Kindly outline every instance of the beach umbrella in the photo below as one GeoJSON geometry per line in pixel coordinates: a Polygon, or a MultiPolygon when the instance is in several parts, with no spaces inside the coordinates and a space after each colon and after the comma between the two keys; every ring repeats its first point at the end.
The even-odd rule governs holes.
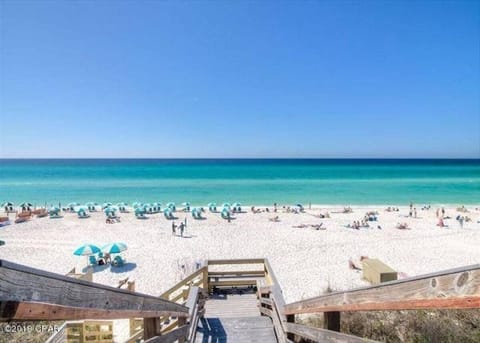
{"type": "Polygon", "coordinates": [[[76,249],[73,254],[79,256],[86,256],[93,255],[100,252],[102,250],[96,246],[92,244],[84,244],[76,249]]]}
{"type": "Polygon", "coordinates": [[[106,253],[113,254],[117,254],[123,251],[127,250],[127,248],[128,248],[126,244],[121,242],[118,242],[114,243],[108,244],[103,247],[102,246],[102,251],[106,253]]]}
{"type": "Polygon", "coordinates": [[[6,202],[1,206],[5,207],[6,206],[11,207],[9,206],[13,206],[15,205],[11,202],[6,202]]]}
{"type": "Polygon", "coordinates": [[[103,203],[102,208],[103,209],[107,208],[113,205],[111,204],[113,203],[107,202],[105,203],[103,203]]]}
{"type": "Polygon", "coordinates": [[[230,208],[231,207],[230,203],[225,203],[221,206],[225,208],[230,208]]]}
{"type": "Polygon", "coordinates": [[[89,209],[88,208],[84,206],[80,206],[76,208],[77,213],[80,212],[85,212],[89,209]]]}
{"type": "Polygon", "coordinates": [[[210,204],[209,202],[207,206],[210,207],[215,207],[218,205],[214,202],[211,202],[210,204]]]}
{"type": "Polygon", "coordinates": [[[106,207],[104,210],[104,213],[113,212],[117,211],[116,210],[116,208],[112,206],[108,206],[110,207],[106,207]]]}
{"type": "Polygon", "coordinates": [[[70,203],[66,206],[72,208],[76,206],[80,206],[80,204],[76,202],[72,202],[70,203]]]}
{"type": "Polygon", "coordinates": [[[143,205],[142,203],[138,202],[134,202],[132,205],[133,208],[135,209],[139,207],[142,207],[143,205]]]}
{"type": "Polygon", "coordinates": [[[108,207],[104,209],[104,213],[108,216],[110,213],[115,214],[116,210],[114,207],[108,207]]]}
{"type": "Polygon", "coordinates": [[[173,211],[175,211],[176,208],[175,203],[171,202],[170,202],[165,205],[173,211]]]}
{"type": "Polygon", "coordinates": [[[188,202],[184,202],[183,201],[182,206],[190,206],[190,203],[188,202]]]}
{"type": "Polygon", "coordinates": [[[135,215],[138,215],[145,214],[145,208],[141,207],[137,207],[135,210],[135,215]]]}
{"type": "Polygon", "coordinates": [[[19,205],[21,207],[32,207],[33,205],[32,203],[28,202],[24,202],[19,205]]]}
{"type": "Polygon", "coordinates": [[[58,215],[60,211],[60,208],[56,207],[51,207],[49,210],[49,214],[52,215],[58,215]]]}

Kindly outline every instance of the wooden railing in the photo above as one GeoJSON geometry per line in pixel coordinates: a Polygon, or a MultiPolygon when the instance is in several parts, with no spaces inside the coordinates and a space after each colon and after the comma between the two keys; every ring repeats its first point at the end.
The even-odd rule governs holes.
{"type": "MultiPolygon", "coordinates": [[[[370,342],[366,339],[340,333],[340,313],[344,311],[410,310],[419,309],[435,310],[440,309],[465,309],[480,308],[480,265],[473,265],[444,271],[352,290],[332,293],[284,305],[281,293],[275,285],[277,284],[274,278],[270,279],[271,285],[263,290],[260,299],[262,313],[271,316],[279,342],[290,342],[297,338],[301,338],[316,342],[330,341],[355,342],[370,342]],[[295,314],[324,313],[324,329],[311,327],[296,323],[295,314]],[[283,336],[282,331],[287,336],[283,336]]],[[[265,269],[271,269],[267,260],[265,269]]]]}
{"type": "MultiPolygon", "coordinates": [[[[134,333],[128,341],[132,343],[142,338],[147,342],[193,342],[198,322],[203,313],[204,298],[207,294],[221,288],[249,287],[257,289],[260,313],[271,318],[278,341],[291,343],[301,338],[316,342],[330,341],[355,342],[369,342],[365,339],[340,333],[340,317],[342,311],[361,311],[427,309],[457,309],[480,308],[480,265],[474,265],[346,291],[332,293],[304,300],[286,304],[278,281],[268,260],[258,258],[233,260],[208,260],[206,264],[158,297],[118,289],[42,271],[0,260],[0,320],[47,320],[143,318],[143,329],[134,333]],[[316,328],[297,323],[296,314],[324,313],[324,328],[316,328]],[[260,269],[251,268],[218,270],[221,265],[256,265],[263,265],[260,269]]],[[[138,320],[134,326],[138,327],[138,320]]]]}

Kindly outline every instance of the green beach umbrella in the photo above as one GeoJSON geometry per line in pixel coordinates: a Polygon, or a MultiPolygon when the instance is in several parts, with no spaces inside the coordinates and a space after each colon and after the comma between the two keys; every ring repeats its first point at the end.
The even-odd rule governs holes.
{"type": "Polygon", "coordinates": [[[231,207],[230,203],[223,203],[222,207],[226,208],[230,208],[231,207]]]}
{"type": "Polygon", "coordinates": [[[14,203],[10,202],[6,202],[1,206],[5,207],[6,206],[11,207],[9,206],[14,206],[14,203]]]}

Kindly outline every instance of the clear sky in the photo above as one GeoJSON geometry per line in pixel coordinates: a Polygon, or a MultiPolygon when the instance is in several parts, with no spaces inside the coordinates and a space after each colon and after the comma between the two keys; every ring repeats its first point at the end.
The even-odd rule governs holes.
{"type": "Polygon", "coordinates": [[[1,19],[0,157],[480,157],[480,1],[196,1],[174,2],[152,1],[2,1],[0,5],[1,19]]]}

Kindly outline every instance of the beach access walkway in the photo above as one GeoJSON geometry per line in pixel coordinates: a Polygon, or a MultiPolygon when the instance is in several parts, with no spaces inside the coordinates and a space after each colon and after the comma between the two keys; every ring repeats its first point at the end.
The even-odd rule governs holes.
{"type": "Polygon", "coordinates": [[[258,300],[255,293],[245,293],[242,291],[234,290],[213,295],[205,303],[205,312],[203,317],[198,324],[195,342],[198,343],[223,342],[242,343],[257,342],[262,343],[276,343],[277,341],[274,331],[272,322],[270,318],[262,316],[258,308],[258,300]]]}
{"type": "MultiPolygon", "coordinates": [[[[476,264],[383,283],[361,288],[330,293],[286,304],[280,286],[267,259],[208,260],[194,272],[165,292],[159,297],[111,287],[48,272],[0,260],[0,321],[12,321],[101,320],[130,319],[130,336],[124,343],[134,343],[142,340],[146,343],[211,343],[277,342],[292,343],[301,340],[316,342],[373,342],[367,339],[345,334],[340,332],[341,313],[347,311],[380,311],[459,309],[480,309],[480,265],[476,264]],[[298,315],[323,313],[323,329],[306,325],[299,320],[298,315]]],[[[52,343],[68,342],[69,332],[62,329],[51,336],[47,342],[52,343]]],[[[100,338],[92,342],[114,342],[111,331],[97,333],[100,338]]]]}

